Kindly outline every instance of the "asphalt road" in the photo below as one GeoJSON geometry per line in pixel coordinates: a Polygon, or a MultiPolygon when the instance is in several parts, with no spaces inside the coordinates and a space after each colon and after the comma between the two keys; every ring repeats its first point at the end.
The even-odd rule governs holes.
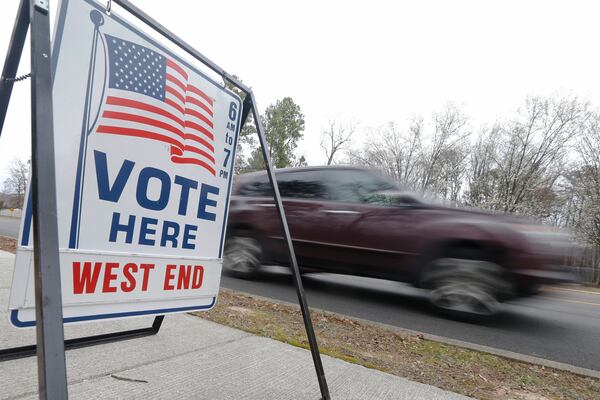
{"type": "Polygon", "coordinates": [[[0,216],[0,235],[12,237],[17,237],[18,235],[20,224],[20,218],[15,218],[0,216]]]}
{"type": "MultiPolygon", "coordinates": [[[[536,297],[506,303],[502,314],[487,323],[473,324],[447,319],[439,315],[429,307],[422,292],[409,286],[389,281],[328,274],[308,274],[303,277],[308,302],[310,306],[413,330],[538,357],[600,371],[600,293],[589,290],[556,289],[546,290],[536,297]]],[[[258,280],[248,281],[224,275],[221,286],[258,295],[291,302],[298,302],[291,276],[284,267],[268,267],[258,280]]],[[[19,219],[0,217],[0,235],[17,237],[19,226],[19,219]]]]}
{"type": "MultiPolygon", "coordinates": [[[[403,284],[382,280],[327,274],[306,274],[303,279],[309,306],[431,334],[510,351],[600,371],[600,292],[559,289],[546,290],[536,297],[505,303],[503,313],[489,322],[476,324],[451,320],[439,315],[429,307],[422,291],[403,284]]],[[[291,277],[283,268],[268,267],[268,271],[255,281],[247,281],[228,276],[222,277],[222,286],[233,289],[290,302],[298,302],[291,277]]]]}

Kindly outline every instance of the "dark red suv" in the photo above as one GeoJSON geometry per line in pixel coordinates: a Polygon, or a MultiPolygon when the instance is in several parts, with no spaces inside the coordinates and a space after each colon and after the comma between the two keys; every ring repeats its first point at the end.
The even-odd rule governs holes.
{"type": "MultiPolygon", "coordinates": [[[[429,290],[431,303],[452,314],[466,316],[490,316],[497,312],[499,301],[534,293],[540,283],[573,280],[561,263],[570,242],[568,236],[554,229],[524,223],[513,217],[425,203],[375,171],[361,168],[337,167],[278,169],[276,175],[301,272],[328,272],[388,279],[410,283],[429,290]]],[[[235,180],[230,209],[223,267],[232,274],[244,278],[254,278],[262,264],[285,264],[287,259],[282,233],[274,204],[272,188],[265,171],[241,175],[235,180]]]]}

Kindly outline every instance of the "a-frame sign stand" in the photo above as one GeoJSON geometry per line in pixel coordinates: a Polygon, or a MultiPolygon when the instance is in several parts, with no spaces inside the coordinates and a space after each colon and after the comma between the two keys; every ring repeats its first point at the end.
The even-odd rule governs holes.
{"type": "MultiPolygon", "coordinates": [[[[68,398],[65,349],[139,337],[158,333],[164,316],[156,316],[152,327],[73,339],[64,340],[59,261],[59,251],[57,222],[52,97],[52,76],[49,7],[49,0],[21,0],[17,14],[0,82],[0,135],[5,119],[13,85],[17,81],[16,74],[29,26],[31,26],[31,80],[32,156],[32,183],[34,242],[34,266],[37,345],[0,350],[0,361],[32,355],[37,352],[38,366],[39,396],[43,399],[64,399],[68,398]]],[[[252,90],[193,48],[127,0],[113,0],[121,7],[219,75],[225,80],[245,93],[240,130],[245,123],[251,110],[255,116],[254,120],[270,182],[274,190],[274,198],[288,253],[288,257],[316,372],[322,399],[329,400],[330,396],[319,351],[279,190],[270,158],[264,131],[252,90]]]]}
{"type": "MultiPolygon", "coordinates": [[[[30,17],[32,22],[32,54],[34,54],[33,46],[35,22],[29,12],[30,0],[22,0],[19,7],[9,49],[0,81],[0,135],[4,123],[14,82],[25,77],[15,79],[17,70],[29,25],[30,17]]],[[[102,343],[142,337],[158,333],[164,317],[156,316],[151,327],[65,340],[64,345],[65,349],[79,348],[102,343]]],[[[0,361],[32,356],[36,354],[36,345],[24,346],[0,350],[0,361]]],[[[52,100],[50,96],[44,101],[34,101],[41,98],[39,92],[35,97],[32,92],[32,111],[36,104],[42,104],[42,109],[50,112],[50,122],[52,117],[52,100]]],[[[48,16],[46,8],[48,1],[37,1],[33,11],[42,15],[38,19],[44,18],[48,20],[48,16]]],[[[45,43],[39,33],[35,38],[39,47],[42,42],[47,47],[42,53],[42,60],[50,60],[49,40],[45,43]],[[44,57],[45,53],[49,57],[44,57]]],[[[32,56],[32,90],[38,82],[35,71],[39,71],[40,65],[35,63],[32,56]]],[[[54,198],[54,189],[46,188],[40,193],[52,193],[54,198]]],[[[45,37],[49,38],[49,21],[45,21],[47,25],[45,37]]],[[[34,171],[36,167],[35,149],[32,158],[34,171]]],[[[35,126],[35,116],[32,112],[32,127],[35,126]]],[[[40,126],[52,126],[51,122],[40,126]]],[[[52,160],[50,165],[54,165],[53,153],[52,160]]],[[[48,131],[39,133],[48,135],[48,131]]],[[[53,139],[49,142],[53,147],[53,139]]],[[[34,143],[34,149],[39,146],[39,141],[36,147],[34,143]]],[[[39,176],[36,171],[33,176],[39,176]]],[[[48,156],[44,153],[41,157],[48,156]]],[[[55,233],[52,238],[56,237],[55,233]]]]}
{"type": "Polygon", "coordinates": [[[25,40],[28,25],[31,25],[31,113],[32,135],[32,185],[34,241],[34,269],[38,366],[38,378],[40,399],[59,399],[67,397],[67,386],[61,292],[56,205],[53,122],[49,18],[48,0],[21,0],[2,78],[0,110],[4,118],[13,82],[9,79],[14,78],[25,40]]]}

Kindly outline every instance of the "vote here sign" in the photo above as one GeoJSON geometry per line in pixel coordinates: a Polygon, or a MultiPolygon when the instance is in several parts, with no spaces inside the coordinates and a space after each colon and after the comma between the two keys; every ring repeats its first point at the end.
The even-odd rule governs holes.
{"type": "MultiPolygon", "coordinates": [[[[240,98],[202,73],[191,64],[115,14],[106,14],[103,4],[86,0],[72,0],[61,4],[53,46],[54,81],[53,86],[58,228],[64,321],[69,322],[171,313],[207,309],[214,306],[219,287],[227,212],[241,112],[240,98]]],[[[18,328],[35,325],[31,199],[29,194],[21,229],[9,305],[11,322],[18,328]]]]}

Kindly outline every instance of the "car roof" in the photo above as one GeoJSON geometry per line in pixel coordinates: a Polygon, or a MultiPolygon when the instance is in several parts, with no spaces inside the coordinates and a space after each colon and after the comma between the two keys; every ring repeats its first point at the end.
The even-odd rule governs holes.
{"type": "MultiPolygon", "coordinates": [[[[303,171],[311,171],[334,170],[356,170],[369,171],[370,169],[365,167],[350,165],[330,165],[328,166],[316,166],[298,167],[282,168],[274,169],[275,174],[290,172],[303,171]]],[[[238,175],[234,179],[237,184],[248,182],[260,178],[266,174],[267,170],[261,170],[259,171],[250,172],[238,175]]]]}

